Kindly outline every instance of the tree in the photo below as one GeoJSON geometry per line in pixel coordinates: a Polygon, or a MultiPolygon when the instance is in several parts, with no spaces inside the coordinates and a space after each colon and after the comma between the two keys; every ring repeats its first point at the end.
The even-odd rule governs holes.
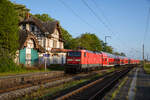
{"type": "Polygon", "coordinates": [[[15,54],[17,49],[18,49],[18,37],[19,39],[18,30],[18,15],[15,10],[13,5],[10,1],[6,0],[0,0],[0,68],[2,68],[6,69],[11,66],[13,66],[13,60],[12,60],[15,54]]]}
{"type": "Polygon", "coordinates": [[[18,14],[19,18],[20,21],[24,19],[26,15],[26,14],[31,10],[25,7],[27,6],[24,5],[13,3],[13,5],[15,9],[18,14]]]}
{"type": "Polygon", "coordinates": [[[61,27],[60,28],[62,35],[63,39],[65,40],[64,47],[64,48],[69,49],[70,47],[70,43],[74,41],[72,40],[72,38],[73,40],[72,35],[70,35],[68,31],[61,27]]]}
{"type": "Polygon", "coordinates": [[[113,52],[113,48],[111,46],[107,46],[106,44],[106,51],[104,51],[112,54],[113,52]]]}
{"type": "Polygon", "coordinates": [[[121,52],[120,55],[122,56],[126,56],[125,53],[121,52]]]}
{"type": "Polygon", "coordinates": [[[48,21],[52,21],[56,20],[52,18],[47,14],[35,14],[34,16],[39,19],[45,22],[48,21]]]}
{"type": "Polygon", "coordinates": [[[76,38],[76,43],[75,41],[76,47],[77,48],[78,47],[82,47],[88,49],[86,50],[97,51],[101,51],[102,49],[102,44],[100,39],[94,34],[89,33],[85,33],[83,34],[79,37],[76,38]]]}
{"type": "Polygon", "coordinates": [[[112,53],[119,56],[125,56],[126,57],[125,53],[121,52],[122,53],[116,52],[112,53]]]}
{"type": "Polygon", "coordinates": [[[16,53],[15,52],[18,48],[18,35],[19,37],[18,32],[18,18],[17,13],[16,13],[12,3],[10,1],[6,0],[1,0],[0,3],[0,38],[1,36],[0,41],[1,52],[0,50],[1,55],[5,53],[1,53],[4,52],[10,54],[16,53]]]}

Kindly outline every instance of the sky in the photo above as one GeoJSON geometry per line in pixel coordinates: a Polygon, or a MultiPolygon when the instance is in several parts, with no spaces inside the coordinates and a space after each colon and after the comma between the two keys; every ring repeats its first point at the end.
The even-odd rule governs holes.
{"type": "Polygon", "coordinates": [[[150,5],[150,0],[10,0],[13,2],[26,5],[26,7],[30,9],[30,13],[35,14],[40,14],[47,13],[53,18],[60,21],[61,26],[63,26],[73,37],[77,37],[81,35],[83,33],[88,32],[96,34],[101,40],[105,41],[105,36],[111,36],[111,38],[107,38],[107,43],[114,48],[115,51],[120,52],[124,52],[127,56],[131,58],[142,59],[142,45],[144,42],[145,48],[145,57],[149,56],[149,60],[150,58],[150,44],[149,46],[150,41],[149,36],[150,38],[150,25],[147,23],[150,22],[150,18],[148,21],[148,15],[150,15],[149,11],[150,5]],[[146,32],[145,33],[146,27],[148,27],[146,32]]]}

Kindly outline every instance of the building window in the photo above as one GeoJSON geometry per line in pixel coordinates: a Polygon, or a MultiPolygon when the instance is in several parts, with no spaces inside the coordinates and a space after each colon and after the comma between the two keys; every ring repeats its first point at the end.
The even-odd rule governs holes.
{"type": "Polygon", "coordinates": [[[42,45],[42,39],[43,38],[39,37],[38,38],[39,45],[43,46],[42,45]]]}
{"type": "Polygon", "coordinates": [[[23,24],[22,27],[23,30],[26,30],[26,24],[23,24]]]}
{"type": "Polygon", "coordinates": [[[30,31],[33,32],[35,31],[35,29],[34,25],[30,25],[30,31]]]}

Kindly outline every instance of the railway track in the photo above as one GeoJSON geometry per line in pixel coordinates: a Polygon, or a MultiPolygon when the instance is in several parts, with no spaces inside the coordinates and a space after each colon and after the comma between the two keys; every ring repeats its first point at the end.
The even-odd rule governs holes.
{"type": "Polygon", "coordinates": [[[113,72],[108,74],[101,78],[95,81],[84,86],[69,93],[58,98],[55,99],[57,100],[101,100],[102,98],[105,94],[107,92],[115,85],[115,82],[116,84],[118,80],[129,72],[132,68],[125,68],[125,69],[118,71],[113,72]]]}
{"type": "Polygon", "coordinates": [[[54,72],[44,72],[40,73],[30,74],[18,75],[14,76],[2,77],[0,79],[0,95],[6,93],[17,90],[26,88],[38,85],[44,84],[46,83],[55,81],[63,78],[64,77],[68,77],[62,72],[55,72],[55,74],[54,76],[54,72]]]}
{"type": "Polygon", "coordinates": [[[41,86],[44,88],[48,88],[62,84],[66,82],[70,82],[71,81],[80,79],[85,78],[87,77],[96,75],[96,74],[104,71],[105,73],[105,69],[103,70],[101,70],[89,73],[84,73],[78,74],[68,75],[62,74],[64,75],[57,75],[57,76],[55,75],[54,77],[50,76],[43,79],[30,81],[26,81],[19,84],[21,85],[14,85],[13,87],[13,85],[9,88],[0,89],[0,100],[2,99],[3,100],[10,100],[10,98],[14,98],[22,97],[22,96],[32,92],[33,91],[35,91],[41,88],[41,86]],[[10,96],[11,94],[11,97],[10,96]]]}
{"type": "MultiPolygon", "coordinates": [[[[48,83],[48,82],[52,82],[57,80],[66,79],[64,78],[72,77],[76,75],[81,75],[79,74],[75,74],[71,75],[65,74],[62,72],[42,72],[40,73],[31,74],[17,75],[4,77],[0,77],[0,94],[3,93],[16,90],[19,89],[25,88],[37,85],[48,83]]],[[[108,69],[107,67],[106,69],[102,69],[104,70],[108,69]]]]}

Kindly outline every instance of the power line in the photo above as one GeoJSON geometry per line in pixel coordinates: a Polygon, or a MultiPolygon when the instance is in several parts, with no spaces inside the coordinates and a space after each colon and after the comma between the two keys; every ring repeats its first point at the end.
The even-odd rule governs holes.
{"type": "MultiPolygon", "coordinates": [[[[108,31],[115,35],[114,33],[109,27],[102,19],[99,15],[94,12],[94,11],[88,4],[85,0],[82,0],[83,3],[92,13],[98,20],[99,22],[103,24],[108,31]]],[[[117,38],[117,39],[121,41],[120,38],[117,38]]],[[[123,44],[124,46],[124,43],[123,44]]]]}
{"type": "Polygon", "coordinates": [[[91,12],[98,20],[99,22],[103,24],[106,29],[110,32],[113,33],[112,31],[108,26],[101,18],[99,15],[94,12],[94,11],[88,4],[85,0],[81,0],[83,3],[91,12]]]}
{"type": "Polygon", "coordinates": [[[69,5],[62,0],[57,0],[61,3],[68,9],[78,18],[84,23],[87,24],[91,29],[91,27],[95,30],[96,29],[93,25],[89,24],[86,20],[79,16],[69,5]]]}
{"type": "MultiPolygon", "coordinates": [[[[94,15],[98,20],[99,22],[103,24],[108,31],[114,34],[114,33],[108,26],[101,18],[98,14],[97,15],[91,7],[90,7],[86,1],[82,0],[82,2],[83,2],[85,6],[87,6],[90,11],[93,13],[91,14],[95,14],[94,15]]],[[[92,27],[93,29],[97,29],[94,27],[92,26],[94,25],[89,24],[86,20],[81,17],[68,5],[62,0],[57,0],[61,3],[68,9],[77,17],[83,22],[89,26],[90,26],[90,29],[92,27]]],[[[108,22],[110,24],[108,20],[107,19],[107,18],[103,13],[103,15],[105,18],[108,22]]]]}
{"type": "Polygon", "coordinates": [[[101,8],[102,7],[97,6],[99,5],[94,1],[96,0],[91,0],[97,9],[97,11],[98,9],[100,13],[101,11],[101,14],[104,18],[106,22],[107,20],[107,22],[110,26],[111,24],[104,12],[101,8]]]}

